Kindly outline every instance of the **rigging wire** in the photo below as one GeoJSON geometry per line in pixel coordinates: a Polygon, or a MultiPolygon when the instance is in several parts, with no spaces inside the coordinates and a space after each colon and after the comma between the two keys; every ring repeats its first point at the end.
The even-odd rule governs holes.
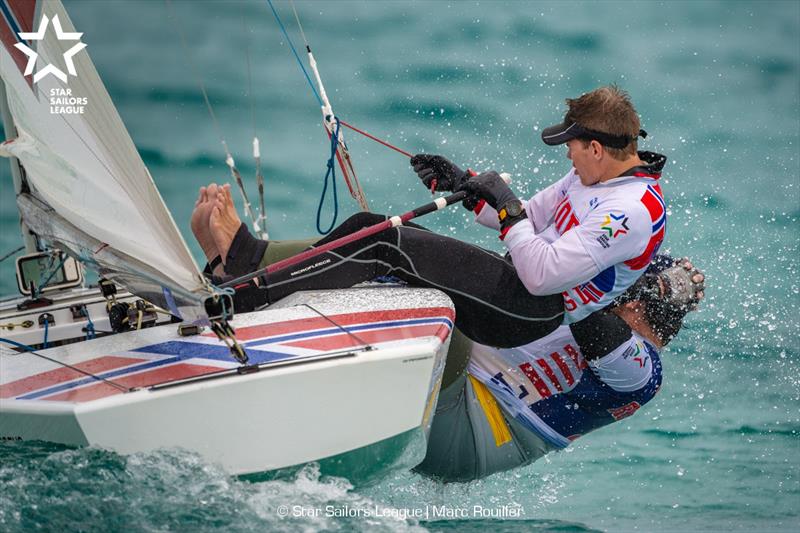
{"type": "Polygon", "coordinates": [[[310,87],[321,108],[324,106],[322,99],[318,93],[310,77],[297,52],[291,39],[288,34],[284,25],[273,5],[272,0],[267,0],[267,2],[272,11],[274,16],[288,43],[310,87]]]}
{"type": "MultiPolygon", "coordinates": [[[[363,211],[369,212],[367,200],[356,174],[344,136],[341,132],[338,136],[337,158],[346,184],[352,197],[356,200],[363,211]]],[[[334,121],[336,117],[326,93],[316,61],[304,32],[298,15],[293,0],[289,1],[306,48],[309,64],[316,80],[323,103],[322,112],[324,121],[323,123],[330,138],[333,132],[334,121]]]]}
{"type": "MultiPolygon", "coordinates": [[[[286,29],[271,0],[266,0],[273,13],[275,18],[291,49],[296,60],[320,106],[324,107],[323,101],[313,83],[293,43],[286,30],[286,29]]],[[[410,153],[403,150],[362,130],[355,127],[342,120],[337,117],[338,121],[344,126],[400,153],[410,158],[413,156],[410,153]]],[[[309,53],[310,53],[310,47],[295,7],[294,2],[289,0],[300,32],[309,53]]]]}
{"type": "MultiPolygon", "coordinates": [[[[256,222],[263,230],[260,236],[264,241],[269,239],[266,227],[266,218],[264,194],[264,178],[261,167],[260,143],[257,134],[255,115],[255,107],[252,92],[252,69],[251,67],[249,39],[246,39],[245,54],[247,67],[248,87],[248,101],[249,99],[253,134],[253,155],[256,167],[255,171],[259,197],[259,214],[256,222]]],[[[244,18],[242,20],[245,35],[248,35],[247,28],[244,18]]]]}
{"type": "Polygon", "coordinates": [[[358,344],[364,346],[367,351],[374,350],[373,346],[347,328],[333,320],[330,316],[326,315],[317,309],[308,304],[301,304],[314,312],[350,337],[358,344]]]}
{"type": "Polygon", "coordinates": [[[404,155],[409,158],[409,159],[413,157],[412,154],[397,147],[367,132],[349,124],[343,120],[337,117],[338,121],[344,126],[360,134],[385,146],[404,155]]]}
{"type": "Polygon", "coordinates": [[[11,257],[15,254],[25,249],[25,246],[21,246],[11,251],[6,254],[1,258],[0,257],[0,262],[2,262],[11,257]]]}
{"type": "Polygon", "coordinates": [[[34,348],[28,345],[17,342],[10,339],[0,338],[0,342],[3,342],[24,350],[25,351],[20,353],[28,353],[70,369],[76,372],[80,373],[97,380],[102,381],[124,392],[129,392],[135,389],[127,387],[87,371],[81,369],[77,367],[49,357],[36,352],[34,348]]]}
{"type": "MultiPolygon", "coordinates": [[[[215,129],[226,154],[225,164],[229,167],[231,174],[236,182],[243,200],[245,214],[251,221],[254,230],[257,234],[261,233],[257,218],[253,214],[250,202],[245,190],[242,178],[229,149],[221,128],[213,109],[204,84],[202,78],[194,68],[190,68],[201,91],[205,102],[206,107],[211,117],[215,129]]],[[[184,54],[187,60],[187,64],[191,67],[192,63],[189,60],[191,57],[183,29],[173,11],[171,0],[164,0],[168,8],[169,15],[173,22],[179,36],[184,54]]]]}
{"type": "Polygon", "coordinates": [[[62,268],[68,257],[65,253],[59,264],[54,267],[53,266],[55,255],[54,254],[49,257],[49,262],[44,272],[40,273],[39,284],[39,288],[40,290],[46,286],[57,272],[62,268]],[[47,274],[49,269],[49,274],[47,278],[42,281],[46,272],[47,274]]]}
{"type": "MultiPolygon", "coordinates": [[[[316,89],[291,39],[271,0],[267,0],[272,12],[293,52],[300,67],[321,107],[323,118],[323,124],[330,139],[333,134],[335,116],[327,96],[309,43],[305,35],[296,10],[290,0],[296,20],[305,44],[309,64],[316,81],[316,89]]],[[[345,182],[351,195],[357,202],[363,211],[369,211],[366,197],[356,175],[348,149],[341,132],[337,137],[338,146],[336,156],[345,182]]]]}

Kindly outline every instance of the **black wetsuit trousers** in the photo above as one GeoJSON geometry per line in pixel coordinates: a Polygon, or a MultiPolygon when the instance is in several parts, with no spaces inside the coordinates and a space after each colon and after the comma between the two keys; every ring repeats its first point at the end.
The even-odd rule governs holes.
{"type": "MultiPolygon", "coordinates": [[[[563,320],[563,300],[561,295],[533,296],[523,285],[510,261],[495,253],[470,244],[435,233],[415,224],[408,224],[380,232],[269,275],[267,283],[269,301],[273,302],[292,293],[302,290],[344,288],[382,276],[394,276],[413,286],[439,289],[450,297],[456,307],[456,325],[471,339],[482,344],[499,347],[515,347],[542,337],[556,329],[563,320]]],[[[318,243],[323,244],[385,220],[386,216],[360,212],[351,217],[318,243]]]]}

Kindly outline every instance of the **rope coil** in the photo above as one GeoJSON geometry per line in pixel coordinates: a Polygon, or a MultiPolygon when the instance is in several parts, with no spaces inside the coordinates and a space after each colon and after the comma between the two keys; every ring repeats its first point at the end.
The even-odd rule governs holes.
{"type": "Polygon", "coordinates": [[[330,157],[327,162],[327,171],[324,178],[323,186],[317,211],[316,220],[316,227],[318,232],[323,235],[329,233],[335,226],[338,215],[338,199],[336,185],[336,176],[334,160],[336,156],[340,127],[339,121],[334,117],[336,123],[336,127],[331,137],[331,152],[330,157]],[[333,198],[334,212],[330,225],[325,231],[321,227],[321,216],[328,185],[329,176],[331,177],[333,198]]]}

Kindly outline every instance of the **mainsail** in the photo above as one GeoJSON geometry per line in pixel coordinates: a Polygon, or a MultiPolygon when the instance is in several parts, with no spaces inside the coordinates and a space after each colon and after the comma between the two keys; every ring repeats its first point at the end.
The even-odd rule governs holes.
{"type": "Polygon", "coordinates": [[[25,223],[42,238],[49,240],[133,292],[159,305],[173,309],[178,308],[186,319],[201,316],[201,303],[212,291],[201,274],[132,141],[85,48],[79,46],[80,38],[59,0],[0,0],[0,71],[18,136],[0,147],[3,155],[17,157],[23,169],[31,192],[18,196],[18,203],[25,223]],[[47,73],[51,65],[58,71],[47,73]]]}

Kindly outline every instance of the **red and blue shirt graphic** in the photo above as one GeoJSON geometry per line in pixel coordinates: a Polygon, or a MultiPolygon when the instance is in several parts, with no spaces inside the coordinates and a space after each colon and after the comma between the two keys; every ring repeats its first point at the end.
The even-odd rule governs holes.
{"type": "Polygon", "coordinates": [[[658,393],[661,382],[661,363],[656,349],[635,333],[626,341],[603,357],[586,362],[569,326],[564,325],[549,335],[523,346],[509,349],[497,349],[479,345],[473,346],[468,372],[486,385],[508,414],[555,448],[563,448],[580,436],[633,414],[658,393]]]}

